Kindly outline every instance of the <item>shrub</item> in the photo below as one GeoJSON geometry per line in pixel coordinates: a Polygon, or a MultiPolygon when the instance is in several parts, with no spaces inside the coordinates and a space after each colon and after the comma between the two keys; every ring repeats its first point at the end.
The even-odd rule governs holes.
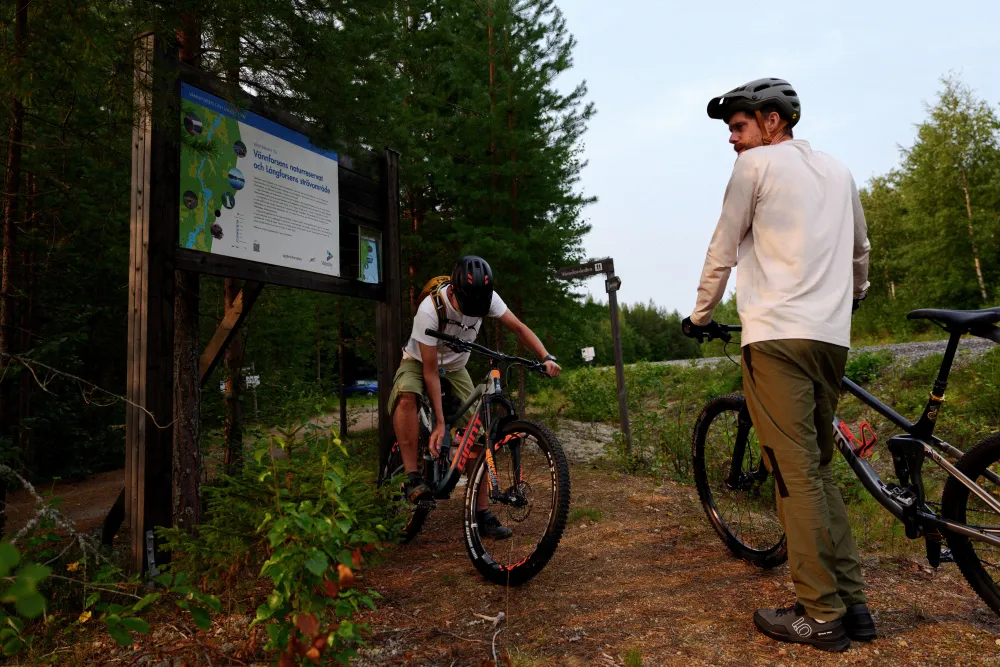
{"type": "Polygon", "coordinates": [[[849,359],[846,365],[845,374],[849,379],[859,384],[870,382],[876,379],[882,371],[893,363],[895,359],[894,355],[887,351],[880,351],[874,352],[864,351],[849,359]]]}
{"type": "Polygon", "coordinates": [[[248,569],[259,569],[259,576],[269,580],[272,588],[265,604],[260,605],[252,626],[264,625],[268,638],[266,648],[280,653],[282,664],[333,658],[345,664],[354,653],[353,646],[361,641],[363,628],[351,621],[362,605],[374,609],[375,591],[361,592],[354,587],[354,571],[362,564],[362,553],[378,549],[400,533],[402,517],[390,500],[390,487],[375,488],[371,466],[350,466],[352,457],[342,442],[327,431],[310,426],[258,441],[252,459],[238,476],[224,477],[219,485],[204,488],[208,501],[208,516],[195,537],[175,528],[161,531],[175,555],[170,570],[193,571],[216,577],[217,584],[228,587],[237,582],[248,569]]]}

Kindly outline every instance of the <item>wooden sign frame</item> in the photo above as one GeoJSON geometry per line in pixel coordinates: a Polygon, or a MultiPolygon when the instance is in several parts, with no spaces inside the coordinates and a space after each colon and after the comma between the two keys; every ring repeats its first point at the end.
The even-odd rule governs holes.
{"type": "MultiPolygon", "coordinates": [[[[377,359],[380,414],[386,414],[393,374],[402,356],[402,293],[400,281],[398,153],[388,148],[382,155],[370,154],[363,162],[338,154],[338,185],[341,259],[340,276],[329,276],[179,247],[180,139],[180,87],[181,81],[225,100],[229,92],[224,83],[206,73],[179,63],[177,57],[156,40],[152,32],[138,37],[135,55],[135,121],[133,131],[130,268],[128,326],[126,436],[126,486],[105,523],[104,540],[114,535],[123,520],[128,520],[131,545],[130,569],[137,572],[149,571],[157,540],[150,538],[156,526],[171,526],[174,481],[174,422],[186,415],[175,415],[174,325],[175,272],[189,272],[246,280],[237,302],[201,355],[200,378],[203,385],[266,283],[376,301],[377,359]],[[372,284],[357,280],[358,227],[378,230],[382,237],[381,283],[372,284]]],[[[309,137],[316,135],[311,127],[294,116],[249,98],[246,109],[309,137]]],[[[387,452],[393,439],[390,420],[379,419],[380,451],[387,452]]]]}

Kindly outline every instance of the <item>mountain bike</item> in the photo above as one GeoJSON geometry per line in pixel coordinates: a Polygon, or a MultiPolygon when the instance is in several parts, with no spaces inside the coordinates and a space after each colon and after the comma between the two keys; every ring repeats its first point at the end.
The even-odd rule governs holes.
{"type": "MultiPolygon", "coordinates": [[[[860,439],[836,416],[832,424],[836,446],[867,492],[903,524],[908,539],[925,539],[928,562],[935,568],[942,562],[942,541],[946,541],[953,559],[972,588],[993,611],[1000,614],[1000,444],[1000,433],[987,437],[965,452],[933,435],[960,338],[968,333],[1000,344],[1000,308],[975,311],[921,309],[908,313],[908,319],[928,319],[950,334],[939,372],[921,417],[914,424],[848,378],[842,378],[842,387],[904,432],[885,441],[898,482],[883,481],[868,461],[878,438],[867,424],[862,422],[860,439]],[[948,474],[940,502],[927,500],[922,469],[927,458],[948,474]]],[[[692,453],[697,490],[709,521],[726,546],[736,556],[762,568],[772,568],[787,560],[787,543],[777,515],[774,481],[764,464],[744,397],[726,394],[707,403],[694,426],[692,453]]],[[[740,326],[721,325],[711,338],[731,342],[730,332],[742,331],[740,326]]]]}
{"type": "MultiPolygon", "coordinates": [[[[566,525],[570,501],[570,479],[567,459],[556,435],[543,424],[518,417],[513,403],[503,395],[503,366],[508,372],[518,365],[547,376],[543,364],[502,353],[430,329],[425,331],[458,352],[472,352],[489,358],[489,373],[463,404],[453,397],[446,379],[442,378],[442,398],[445,417],[445,436],[438,457],[431,456],[428,439],[435,426],[433,410],[428,399],[418,396],[418,462],[422,476],[437,500],[449,499],[469,461],[473,462],[465,492],[464,533],[466,550],[476,569],[492,583],[515,586],[526,582],[541,571],[554,554],[566,525]],[[476,521],[477,498],[485,485],[490,509],[513,534],[505,540],[495,540],[480,534],[476,521]],[[452,427],[475,406],[466,426],[452,438],[452,427]]],[[[402,541],[408,544],[419,532],[436,504],[435,500],[405,505],[410,517],[403,530],[402,541]]],[[[381,477],[388,481],[405,472],[397,442],[393,447],[381,477]]]]}

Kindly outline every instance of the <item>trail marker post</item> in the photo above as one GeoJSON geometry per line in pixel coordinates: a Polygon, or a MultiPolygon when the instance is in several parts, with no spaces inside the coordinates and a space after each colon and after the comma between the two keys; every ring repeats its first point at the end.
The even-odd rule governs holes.
{"type": "Polygon", "coordinates": [[[631,442],[624,371],[617,293],[621,286],[621,278],[615,275],[613,258],[603,258],[559,269],[556,273],[557,277],[564,280],[575,280],[605,273],[605,288],[609,298],[609,303],[618,395],[620,422],[627,452],[631,452],[631,442]]]}

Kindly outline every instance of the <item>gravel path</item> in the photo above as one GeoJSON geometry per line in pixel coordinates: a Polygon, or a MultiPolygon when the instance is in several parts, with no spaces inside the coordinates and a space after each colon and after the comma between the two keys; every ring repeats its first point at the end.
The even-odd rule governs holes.
{"type": "MultiPolygon", "coordinates": [[[[888,351],[897,357],[897,362],[907,361],[911,363],[925,357],[944,352],[947,344],[947,340],[940,340],[853,348],[850,353],[852,357],[863,352],[869,352],[888,351]]],[[[995,345],[992,341],[976,337],[966,336],[959,343],[959,355],[967,357],[977,356],[983,353],[995,345]]],[[[653,363],[667,365],[681,365],[692,364],[698,366],[712,365],[729,361],[726,356],[687,360],[676,360],[657,362],[653,363]]],[[[738,360],[738,348],[733,344],[730,353],[734,360],[738,360]]]]}

